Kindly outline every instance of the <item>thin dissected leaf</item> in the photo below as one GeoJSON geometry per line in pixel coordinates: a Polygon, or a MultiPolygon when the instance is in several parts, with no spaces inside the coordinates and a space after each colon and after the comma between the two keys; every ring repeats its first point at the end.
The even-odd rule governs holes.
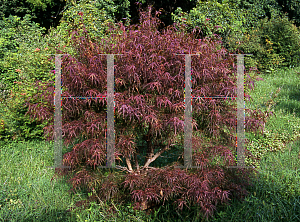
{"type": "Polygon", "coordinates": [[[172,108],[172,104],[170,100],[165,96],[157,96],[156,98],[157,104],[161,109],[161,105],[164,104],[166,108],[168,105],[170,109],[172,108]]]}
{"type": "Polygon", "coordinates": [[[153,68],[157,67],[157,63],[156,62],[152,62],[149,66],[149,68],[153,69],[153,68]]]}
{"type": "Polygon", "coordinates": [[[153,123],[157,124],[157,119],[155,115],[153,114],[151,114],[149,115],[144,118],[146,122],[150,124],[155,124],[153,123]]]}
{"type": "Polygon", "coordinates": [[[141,44],[138,44],[136,47],[136,49],[140,50],[141,52],[144,48],[145,47],[141,44]]]}
{"type": "Polygon", "coordinates": [[[95,124],[93,123],[90,125],[91,126],[87,128],[88,130],[89,133],[91,129],[92,132],[92,135],[94,135],[94,130],[95,128],[99,130],[99,127],[95,124]]]}
{"type": "Polygon", "coordinates": [[[168,124],[173,123],[172,126],[173,124],[175,131],[175,135],[177,131],[179,128],[184,128],[184,121],[179,119],[180,118],[174,117],[170,119],[167,123],[168,124]]]}
{"type": "Polygon", "coordinates": [[[179,102],[181,103],[177,103],[173,104],[173,105],[172,109],[176,112],[183,111],[185,107],[185,106],[184,102],[179,102]]]}
{"type": "Polygon", "coordinates": [[[189,208],[186,201],[182,199],[179,199],[177,200],[178,204],[178,209],[182,210],[184,206],[184,205],[188,207],[189,208]]]}
{"type": "Polygon", "coordinates": [[[122,105],[119,111],[122,112],[123,112],[123,117],[125,117],[125,112],[129,112],[126,110],[128,110],[128,106],[126,105],[122,105]]]}
{"type": "Polygon", "coordinates": [[[145,193],[144,195],[145,192],[141,190],[136,190],[132,192],[133,198],[136,202],[139,202],[144,200],[144,197],[145,193]]]}
{"type": "Polygon", "coordinates": [[[99,79],[98,78],[96,73],[92,73],[88,74],[89,77],[87,78],[92,80],[92,82],[97,83],[97,82],[100,83],[99,79]],[[94,80],[95,78],[95,82],[94,80]]]}

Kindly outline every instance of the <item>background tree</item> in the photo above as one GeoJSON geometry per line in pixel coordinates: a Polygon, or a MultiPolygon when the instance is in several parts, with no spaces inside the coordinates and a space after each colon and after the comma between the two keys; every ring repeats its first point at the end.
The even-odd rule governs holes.
{"type": "Polygon", "coordinates": [[[38,23],[47,30],[52,26],[56,26],[59,22],[59,21],[62,16],[62,12],[66,4],[65,1],[59,0],[0,0],[0,18],[12,16],[24,17],[25,15],[29,15],[33,17],[33,21],[38,23]]]}
{"type": "Polygon", "coordinates": [[[45,29],[39,26],[39,24],[32,22],[30,16],[27,15],[22,19],[16,16],[10,16],[0,21],[0,95],[0,118],[4,125],[0,135],[1,140],[17,140],[26,139],[26,140],[43,138],[43,129],[45,122],[39,125],[35,121],[31,121],[24,115],[28,110],[24,106],[25,99],[37,92],[33,84],[37,79],[46,82],[54,79],[54,75],[49,74],[49,70],[53,69],[53,62],[48,60],[44,54],[49,53],[48,46],[43,36],[45,29]]]}
{"type": "Polygon", "coordinates": [[[217,34],[222,38],[224,47],[231,53],[237,53],[254,54],[245,58],[245,64],[246,68],[256,68],[261,72],[271,72],[278,68],[289,67],[296,67],[299,63],[299,30],[288,17],[290,15],[284,13],[283,7],[277,0],[251,1],[229,0],[210,0],[208,1],[198,1],[196,6],[188,12],[183,12],[179,6],[172,15],[175,21],[186,25],[189,32],[193,30],[197,30],[197,38],[202,38],[208,36],[212,37],[217,34]]]}

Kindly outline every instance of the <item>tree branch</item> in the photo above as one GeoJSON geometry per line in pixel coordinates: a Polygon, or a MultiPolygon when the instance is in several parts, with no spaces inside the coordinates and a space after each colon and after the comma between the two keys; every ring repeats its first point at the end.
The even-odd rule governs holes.
{"type": "Polygon", "coordinates": [[[142,168],[142,169],[147,168],[148,168],[150,164],[154,161],[165,151],[169,149],[171,142],[170,140],[168,144],[169,145],[167,145],[153,156],[152,158],[148,158],[145,164],[142,168]]]}
{"type": "Polygon", "coordinates": [[[132,166],[130,160],[129,155],[125,157],[127,166],[128,166],[128,170],[132,172],[133,171],[132,166]]]}
{"type": "Polygon", "coordinates": [[[123,171],[127,171],[128,173],[132,173],[132,171],[129,171],[127,167],[123,167],[118,165],[116,165],[116,168],[122,170],[123,171]]]}

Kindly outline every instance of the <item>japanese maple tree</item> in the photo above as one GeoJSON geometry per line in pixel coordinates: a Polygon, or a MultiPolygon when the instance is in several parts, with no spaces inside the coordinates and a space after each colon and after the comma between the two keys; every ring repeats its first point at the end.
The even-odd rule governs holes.
{"type": "MultiPolygon", "coordinates": [[[[131,197],[136,204],[137,209],[146,209],[153,205],[172,201],[182,209],[183,205],[198,204],[206,216],[211,215],[219,202],[227,202],[233,194],[243,198],[247,193],[246,187],[249,182],[254,169],[229,169],[223,166],[214,166],[209,163],[215,155],[223,157],[225,166],[235,165],[236,102],[222,99],[201,99],[193,100],[193,116],[192,123],[194,132],[210,134],[215,138],[226,138],[218,143],[212,140],[209,146],[204,146],[200,137],[193,136],[193,165],[201,168],[187,170],[175,168],[177,161],[166,167],[159,168],[150,166],[166,151],[172,149],[179,141],[177,135],[184,133],[184,118],[185,58],[181,54],[200,54],[192,57],[192,96],[236,96],[236,72],[235,57],[228,55],[227,51],[221,47],[219,39],[195,39],[194,34],[185,32],[183,27],[175,24],[160,31],[157,26],[162,25],[157,17],[159,12],[152,13],[153,8],[146,12],[140,12],[140,25],[133,25],[126,28],[120,22],[117,28],[111,27],[111,40],[104,39],[100,42],[92,42],[85,31],[80,36],[77,28],[72,34],[73,45],[76,52],[75,56],[64,56],[62,66],[62,80],[65,90],[61,96],[74,97],[105,97],[107,92],[107,77],[106,56],[99,54],[124,54],[114,56],[115,100],[115,156],[118,170],[107,175],[96,166],[104,166],[106,162],[106,99],[63,99],[62,112],[64,143],[66,146],[81,136],[84,140],[73,147],[72,151],[64,154],[64,164],[72,168],[59,171],[72,176],[70,180],[74,188],[81,187],[96,191],[98,198],[105,199],[114,198],[120,201],[124,197],[131,197]],[[144,161],[139,160],[138,155],[143,151],[136,146],[139,138],[146,142],[146,156],[144,161]],[[225,126],[230,132],[224,131],[225,126]]],[[[28,110],[27,114],[42,121],[46,119],[53,119],[53,83],[49,83],[47,90],[41,88],[41,96],[45,97],[46,104],[34,104],[27,102],[28,110]]],[[[246,131],[256,131],[264,120],[255,111],[247,110],[246,131]]],[[[53,139],[53,124],[45,127],[45,134],[49,140],[53,139]]],[[[251,79],[247,78],[246,85],[250,88],[251,79]]]]}

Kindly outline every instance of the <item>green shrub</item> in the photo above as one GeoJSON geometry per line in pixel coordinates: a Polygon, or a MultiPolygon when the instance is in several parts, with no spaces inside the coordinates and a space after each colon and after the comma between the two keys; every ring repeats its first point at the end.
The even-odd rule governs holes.
{"type": "Polygon", "coordinates": [[[173,14],[172,12],[173,20],[177,22],[187,25],[187,30],[190,31],[196,28],[199,29],[199,39],[207,36],[211,37],[216,34],[222,37],[224,44],[230,36],[234,36],[236,38],[241,39],[244,33],[257,22],[258,19],[256,14],[253,13],[253,8],[248,9],[242,8],[246,6],[241,5],[236,2],[232,0],[211,0],[203,2],[198,1],[197,6],[188,13],[182,12],[182,8],[177,8],[173,14]]]}
{"type": "Polygon", "coordinates": [[[270,18],[275,17],[279,14],[282,9],[281,5],[278,2],[278,0],[230,0],[231,3],[236,4],[238,8],[247,10],[253,13],[253,17],[254,17],[258,20],[268,17],[270,18]]]}
{"type": "MultiPolygon", "coordinates": [[[[52,34],[49,35],[49,41],[53,41],[53,36],[55,40],[59,37],[65,40],[64,45],[68,46],[70,41],[68,33],[75,29],[75,27],[82,27],[83,23],[90,36],[92,40],[99,40],[105,37],[108,33],[108,23],[114,23],[116,14],[129,18],[129,1],[124,1],[118,5],[112,0],[90,1],[92,0],[82,0],[75,4],[70,5],[64,12],[63,16],[60,22],[59,26],[52,30],[52,34]]],[[[129,25],[129,19],[127,19],[127,25],[129,25]]],[[[54,44],[55,47],[59,44],[54,44]]]]}
{"type": "Polygon", "coordinates": [[[206,36],[212,36],[216,34],[221,36],[224,45],[229,52],[236,53],[241,53],[254,54],[245,58],[245,64],[246,68],[256,67],[261,71],[267,71],[271,72],[277,68],[284,67],[293,67],[299,65],[299,40],[300,36],[296,26],[289,20],[282,7],[276,0],[256,0],[252,1],[228,0],[210,0],[203,2],[198,1],[197,6],[188,13],[183,12],[181,8],[177,8],[172,15],[174,21],[186,25],[189,32],[193,30],[199,33],[198,38],[202,38],[206,36]]]}
{"type": "Polygon", "coordinates": [[[27,98],[37,92],[32,84],[35,79],[43,81],[49,81],[50,76],[48,71],[54,68],[53,62],[49,61],[45,55],[47,52],[47,45],[42,35],[45,30],[44,28],[39,27],[39,25],[31,21],[31,17],[28,15],[22,19],[16,16],[11,16],[0,21],[0,31],[1,47],[0,55],[1,59],[0,64],[0,74],[1,78],[0,85],[0,121],[2,122],[1,139],[24,138],[40,137],[37,135],[42,135],[42,125],[37,126],[34,121],[30,121],[24,114],[26,111],[23,106],[26,97],[27,98]]]}
{"type": "Polygon", "coordinates": [[[300,33],[296,26],[285,16],[280,16],[269,20],[266,18],[260,21],[256,27],[249,32],[245,34],[242,41],[237,46],[237,39],[233,38],[228,40],[233,50],[240,50],[241,52],[253,54],[249,59],[245,59],[245,67],[252,67],[257,65],[257,68],[261,71],[271,72],[278,68],[285,67],[294,67],[299,65],[300,59],[300,33]]]}

